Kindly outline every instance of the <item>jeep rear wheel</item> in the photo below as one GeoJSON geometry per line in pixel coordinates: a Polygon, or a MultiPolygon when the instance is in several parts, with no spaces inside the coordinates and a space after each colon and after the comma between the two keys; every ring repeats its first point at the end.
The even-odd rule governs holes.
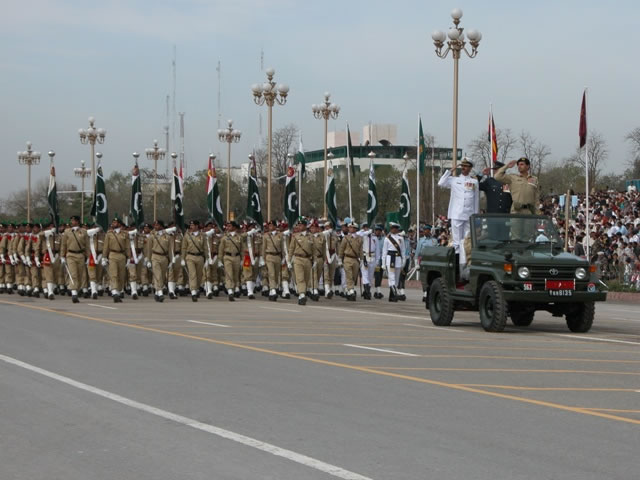
{"type": "Polygon", "coordinates": [[[535,315],[535,311],[522,310],[524,311],[511,311],[510,315],[513,325],[518,326],[527,326],[531,325],[535,315]]]}
{"type": "Polygon", "coordinates": [[[568,327],[572,332],[579,333],[584,333],[589,331],[593,323],[595,312],[595,306],[594,302],[587,302],[589,303],[579,304],[575,310],[566,314],[566,322],[568,327]]]}
{"type": "Polygon", "coordinates": [[[488,281],[482,287],[479,297],[479,309],[481,324],[486,331],[495,332],[503,331],[505,327],[507,318],[507,304],[505,301],[502,288],[496,281],[488,281]]]}
{"type": "Polygon", "coordinates": [[[436,278],[430,286],[428,298],[429,300],[429,308],[431,319],[434,325],[441,326],[449,326],[452,321],[454,313],[454,303],[452,299],[445,283],[441,278],[436,278]]]}

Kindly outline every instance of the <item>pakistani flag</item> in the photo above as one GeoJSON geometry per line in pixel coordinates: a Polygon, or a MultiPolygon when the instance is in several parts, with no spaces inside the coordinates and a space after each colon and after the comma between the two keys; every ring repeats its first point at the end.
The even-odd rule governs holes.
{"type": "Polygon", "coordinates": [[[290,228],[294,225],[299,213],[298,206],[298,199],[296,191],[295,172],[294,167],[290,165],[287,170],[284,200],[284,215],[290,228]]]}
{"type": "Polygon", "coordinates": [[[330,220],[335,228],[337,225],[337,215],[336,192],[332,167],[330,166],[327,172],[327,179],[325,195],[325,200],[327,207],[327,212],[328,220],[330,220]]]}
{"type": "Polygon", "coordinates": [[[171,193],[171,199],[173,203],[174,213],[174,220],[177,227],[184,231],[185,227],[184,220],[183,195],[183,184],[181,176],[174,166],[174,172],[171,193]]]}
{"type": "Polygon", "coordinates": [[[424,135],[421,120],[419,117],[419,143],[418,154],[419,174],[424,174],[425,167],[426,163],[426,155],[427,155],[424,135]]]}
{"type": "Polygon", "coordinates": [[[402,178],[402,191],[400,200],[399,221],[402,229],[406,232],[408,231],[410,225],[411,213],[411,203],[410,194],[409,183],[407,175],[407,169],[405,168],[402,178]]]}
{"type": "Polygon", "coordinates": [[[109,225],[108,210],[108,206],[106,194],[106,188],[101,165],[98,164],[96,175],[95,189],[93,202],[91,210],[91,216],[95,217],[96,223],[102,227],[103,231],[107,232],[109,225]]]}
{"type": "Polygon", "coordinates": [[[220,202],[221,200],[219,190],[217,183],[216,171],[211,158],[209,158],[208,174],[207,181],[207,209],[208,207],[209,218],[214,220],[218,227],[222,230],[224,226],[223,213],[220,202]]]}
{"type": "Polygon", "coordinates": [[[246,216],[256,222],[256,223],[261,229],[263,225],[263,217],[261,207],[261,203],[257,181],[257,174],[255,160],[255,155],[250,166],[248,176],[248,195],[246,216]]]}
{"type": "Polygon", "coordinates": [[[300,134],[299,143],[299,147],[298,151],[295,156],[295,163],[300,165],[300,171],[301,177],[305,175],[306,168],[305,166],[306,162],[302,141],[302,137],[300,134]]]}
{"type": "Polygon", "coordinates": [[[55,168],[52,164],[50,171],[50,176],[47,199],[48,201],[48,209],[51,220],[56,228],[57,230],[59,223],[59,217],[57,197],[57,190],[55,174],[55,168]]]}
{"type": "Polygon", "coordinates": [[[140,227],[144,222],[144,218],[140,172],[137,163],[134,167],[132,174],[132,188],[130,206],[130,214],[136,227],[140,227]]]}
{"type": "Polygon", "coordinates": [[[368,225],[372,228],[378,212],[377,194],[376,187],[376,182],[373,161],[370,161],[369,177],[368,192],[367,219],[368,225]]]}

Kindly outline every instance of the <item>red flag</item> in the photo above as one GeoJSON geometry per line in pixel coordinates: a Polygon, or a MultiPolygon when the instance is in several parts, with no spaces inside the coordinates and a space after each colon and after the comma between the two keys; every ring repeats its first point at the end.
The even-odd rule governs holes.
{"type": "Polygon", "coordinates": [[[492,163],[496,163],[498,156],[498,151],[497,138],[496,134],[494,121],[492,112],[490,110],[489,122],[489,126],[488,139],[490,143],[491,147],[491,155],[492,163]]]}
{"type": "Polygon", "coordinates": [[[587,129],[586,106],[586,90],[583,94],[581,109],[580,115],[579,130],[580,148],[586,145],[587,137],[587,129]]]}

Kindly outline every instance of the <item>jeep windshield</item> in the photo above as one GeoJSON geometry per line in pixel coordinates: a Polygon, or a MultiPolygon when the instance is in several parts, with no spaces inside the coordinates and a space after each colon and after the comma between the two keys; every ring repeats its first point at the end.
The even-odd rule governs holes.
{"type": "Polygon", "coordinates": [[[476,247],[495,248],[513,247],[531,249],[541,248],[562,247],[562,241],[558,232],[551,219],[547,217],[524,215],[505,215],[473,215],[472,220],[476,247]]]}

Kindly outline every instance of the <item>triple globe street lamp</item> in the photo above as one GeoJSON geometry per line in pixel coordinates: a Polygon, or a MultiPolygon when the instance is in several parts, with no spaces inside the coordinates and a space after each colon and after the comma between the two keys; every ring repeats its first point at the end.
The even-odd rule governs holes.
{"type": "Polygon", "coordinates": [[[456,8],[450,13],[453,20],[454,26],[449,29],[447,35],[443,31],[437,30],[432,33],[432,37],[436,50],[436,55],[441,58],[446,58],[451,51],[454,62],[453,110],[453,156],[453,176],[457,175],[456,171],[457,161],[457,136],[458,114],[458,65],[462,50],[466,53],[469,58],[474,58],[477,54],[477,52],[482,35],[478,30],[470,29],[466,34],[468,40],[471,47],[471,53],[467,50],[466,46],[464,29],[458,25],[463,14],[462,9],[456,8]],[[446,43],[446,49],[442,50],[445,46],[445,41],[448,36],[449,40],[446,43]]]}
{"type": "Polygon", "coordinates": [[[85,193],[85,178],[92,174],[92,170],[85,166],[85,162],[83,159],[81,162],[81,167],[77,168],[74,168],[74,175],[81,178],[81,219],[84,224],[84,215],[85,193]]]}
{"type": "Polygon", "coordinates": [[[102,144],[105,142],[106,130],[102,128],[97,128],[94,126],[95,122],[95,117],[89,117],[89,127],[86,129],[79,129],[78,133],[82,144],[89,144],[91,153],[91,169],[93,186],[94,196],[95,194],[95,181],[96,177],[95,158],[95,143],[102,144]]]}
{"type": "Polygon", "coordinates": [[[229,222],[230,202],[230,170],[231,148],[231,143],[239,143],[241,136],[241,131],[233,128],[233,122],[230,118],[228,121],[228,127],[224,129],[220,129],[217,131],[219,140],[228,144],[227,178],[226,195],[226,218],[229,222]]]}
{"type": "Polygon", "coordinates": [[[272,80],[276,71],[272,68],[268,68],[265,72],[267,76],[267,81],[262,84],[255,84],[251,87],[254,101],[258,105],[268,104],[268,147],[267,151],[268,155],[267,178],[267,221],[271,221],[271,187],[272,165],[272,109],[275,104],[285,105],[289,91],[289,87],[285,84],[277,84],[272,80]]]}
{"type": "Polygon", "coordinates": [[[27,148],[25,151],[21,151],[17,152],[18,159],[19,163],[23,165],[27,165],[28,174],[27,175],[27,221],[29,224],[31,219],[30,214],[31,186],[31,165],[39,165],[41,156],[40,152],[34,151],[32,149],[32,144],[28,140],[26,144],[27,148]]]}
{"type": "MultiPolygon", "coordinates": [[[[166,150],[162,148],[158,147],[158,141],[154,139],[154,146],[150,148],[145,148],[145,153],[148,159],[154,161],[154,199],[153,212],[154,224],[157,219],[157,179],[158,175],[157,170],[157,164],[158,160],[163,160],[166,154],[166,150]]],[[[136,152],[134,156],[137,162],[136,152]]]]}
{"type": "MultiPolygon", "coordinates": [[[[324,119],[324,176],[323,191],[326,191],[327,175],[328,171],[327,166],[327,148],[328,122],[329,118],[336,119],[338,116],[340,109],[338,105],[330,101],[330,92],[324,92],[324,101],[320,104],[312,104],[312,110],[313,114],[316,119],[324,119]]],[[[327,218],[327,205],[325,197],[324,206],[324,218],[327,218]]]]}

